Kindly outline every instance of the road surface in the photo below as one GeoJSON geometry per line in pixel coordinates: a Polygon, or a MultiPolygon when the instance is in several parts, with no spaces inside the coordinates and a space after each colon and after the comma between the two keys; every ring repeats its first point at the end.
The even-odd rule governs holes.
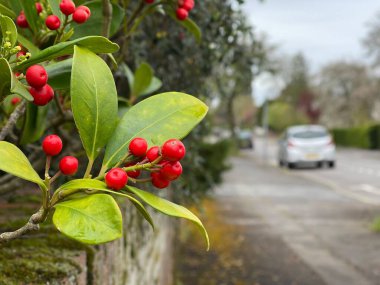
{"type": "Polygon", "coordinates": [[[244,285],[262,284],[267,285],[277,284],[346,285],[375,285],[380,284],[380,235],[370,231],[370,224],[376,216],[380,216],[380,153],[356,150],[339,150],[336,169],[304,169],[291,171],[277,167],[275,156],[275,145],[272,141],[264,148],[258,141],[254,151],[244,151],[239,157],[232,159],[233,168],[225,176],[225,182],[216,189],[215,198],[221,213],[227,222],[240,228],[248,245],[240,250],[242,255],[251,254],[253,259],[262,258],[251,271],[264,270],[269,271],[276,275],[274,279],[268,280],[264,275],[255,275],[255,283],[247,280],[244,285]],[[267,150],[267,155],[263,154],[263,149],[267,150]]]}

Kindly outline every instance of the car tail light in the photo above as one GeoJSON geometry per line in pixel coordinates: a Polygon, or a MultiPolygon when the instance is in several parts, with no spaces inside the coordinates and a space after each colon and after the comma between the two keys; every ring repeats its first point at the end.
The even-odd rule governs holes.
{"type": "Polygon", "coordinates": [[[289,140],[287,146],[291,148],[291,147],[295,147],[295,145],[290,141],[289,140]]]}

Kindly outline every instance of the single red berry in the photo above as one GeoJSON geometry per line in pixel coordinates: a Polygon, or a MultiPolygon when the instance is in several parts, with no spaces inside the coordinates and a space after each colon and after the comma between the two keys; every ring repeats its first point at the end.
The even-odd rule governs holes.
{"type": "Polygon", "coordinates": [[[40,65],[34,65],[30,67],[29,67],[26,72],[26,79],[28,83],[31,87],[38,88],[40,88],[47,84],[48,79],[48,75],[45,69],[45,68],[40,65]]]}
{"type": "Polygon", "coordinates": [[[59,167],[60,171],[65,175],[73,175],[77,172],[78,168],[78,159],[72,156],[65,156],[60,160],[59,167]]]}
{"type": "Polygon", "coordinates": [[[16,56],[18,58],[21,56],[25,56],[26,54],[26,52],[25,51],[21,51],[17,53],[16,56]]]}
{"type": "Polygon", "coordinates": [[[50,15],[46,18],[45,23],[49,30],[56,30],[60,27],[61,23],[61,22],[58,16],[54,15],[50,15]]]}
{"type": "Polygon", "coordinates": [[[186,9],[182,8],[178,8],[176,11],[176,15],[178,20],[182,21],[188,18],[188,11],[186,9]]]}
{"type": "Polygon", "coordinates": [[[77,8],[73,14],[72,18],[74,19],[72,20],[79,24],[86,22],[89,17],[89,16],[85,10],[77,8]]]}
{"type": "Polygon", "coordinates": [[[41,88],[37,88],[31,87],[29,91],[31,95],[32,95],[34,99],[33,103],[38,106],[43,106],[48,104],[54,97],[54,91],[52,87],[50,85],[46,84],[41,88]]]}
{"type": "Polygon", "coordinates": [[[105,177],[105,181],[107,185],[110,189],[117,190],[124,188],[127,183],[128,179],[127,173],[122,169],[120,168],[113,168],[107,173],[105,177]]]}
{"type": "Polygon", "coordinates": [[[21,98],[17,97],[15,97],[11,99],[11,104],[14,106],[20,103],[21,102],[21,98]]]}
{"type": "Polygon", "coordinates": [[[65,15],[68,16],[74,13],[75,11],[75,3],[73,1],[69,0],[62,0],[60,4],[60,8],[61,12],[65,15]]]}
{"type": "Polygon", "coordinates": [[[192,0],[184,0],[182,5],[180,5],[180,8],[182,8],[188,11],[188,12],[192,10],[194,7],[194,1],[192,0]]]}
{"type": "Polygon", "coordinates": [[[152,147],[147,151],[146,155],[147,159],[151,162],[155,161],[160,155],[160,148],[158,146],[154,146],[152,147]]]}
{"type": "Polygon", "coordinates": [[[185,156],[186,150],[184,145],[180,140],[176,139],[170,139],[164,143],[161,150],[163,158],[170,161],[178,161],[182,159],[185,156]]]}
{"type": "Polygon", "coordinates": [[[81,9],[85,11],[87,14],[89,18],[91,15],[91,10],[86,6],[82,5],[82,6],[77,7],[77,9],[81,9]]]}
{"type": "Polygon", "coordinates": [[[140,157],[145,155],[147,151],[148,145],[145,139],[141,138],[135,138],[130,142],[129,146],[129,150],[131,154],[135,156],[140,157]]]}
{"type": "Polygon", "coordinates": [[[167,180],[171,181],[177,179],[181,175],[183,170],[182,167],[181,163],[177,161],[178,162],[170,162],[164,163],[160,171],[161,176],[167,180]]]}
{"type": "Polygon", "coordinates": [[[43,10],[43,6],[40,4],[42,3],[36,2],[35,5],[37,12],[37,14],[40,14],[43,10]]]}
{"type": "Polygon", "coordinates": [[[150,4],[151,4],[155,1],[153,0],[145,0],[145,3],[150,4]]]}
{"type": "Polygon", "coordinates": [[[45,137],[42,143],[42,148],[46,155],[50,156],[54,156],[58,155],[61,151],[63,146],[62,141],[60,137],[56,135],[49,135],[45,137]]]}
{"type": "Polygon", "coordinates": [[[158,172],[153,172],[152,174],[151,172],[152,184],[157,188],[162,189],[168,187],[170,185],[170,181],[163,178],[161,174],[158,172]]]}
{"type": "MultiPolygon", "coordinates": [[[[133,171],[129,171],[127,172],[127,176],[133,178],[138,178],[140,176],[141,172],[141,170],[135,170],[133,171]]],[[[128,163],[125,165],[126,167],[133,166],[136,164],[132,162],[130,163],[128,163]]]]}
{"type": "Polygon", "coordinates": [[[29,26],[28,22],[23,11],[21,11],[21,12],[18,16],[16,20],[17,25],[21,28],[28,28],[29,26]]]}

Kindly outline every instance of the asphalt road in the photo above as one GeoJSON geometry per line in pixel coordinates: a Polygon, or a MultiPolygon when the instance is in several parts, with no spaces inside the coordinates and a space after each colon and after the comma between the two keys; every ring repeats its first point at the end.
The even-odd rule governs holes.
{"type": "Polygon", "coordinates": [[[243,151],[240,157],[232,159],[233,167],[225,176],[225,183],[216,189],[215,198],[227,222],[241,228],[248,246],[242,249],[242,254],[249,254],[254,258],[260,258],[257,267],[251,270],[267,270],[276,276],[273,280],[257,277],[254,283],[248,283],[244,285],[261,284],[306,284],[357,285],[380,284],[380,235],[370,231],[370,224],[375,217],[380,215],[380,153],[355,150],[339,150],[336,169],[302,169],[291,171],[277,167],[275,157],[275,145],[272,140],[265,149],[259,140],[254,151],[243,151]]]}

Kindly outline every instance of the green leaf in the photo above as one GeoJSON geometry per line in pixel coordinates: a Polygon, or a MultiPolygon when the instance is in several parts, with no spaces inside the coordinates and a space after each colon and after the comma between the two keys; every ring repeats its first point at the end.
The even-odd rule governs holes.
{"type": "Polygon", "coordinates": [[[86,48],[90,50],[95,53],[111,53],[116,52],[119,48],[118,44],[113,43],[106,38],[99,36],[90,36],[71,41],[60,43],[47,48],[31,56],[32,57],[16,67],[15,69],[20,70],[24,69],[32,65],[59,57],[73,54],[75,45],[86,48]]]}
{"type": "Polygon", "coordinates": [[[135,137],[140,137],[145,138],[150,146],[162,144],[167,140],[173,138],[182,139],[203,119],[207,112],[208,108],[205,104],[195,97],[183,93],[169,92],[150,97],[131,107],[127,113],[122,118],[108,143],[103,164],[103,170],[112,166],[121,160],[128,151],[129,142],[135,137]]]}
{"type": "Polygon", "coordinates": [[[55,211],[53,217],[53,223],[59,231],[68,236],[83,243],[92,244],[98,244],[108,242],[120,238],[122,235],[122,216],[119,208],[116,202],[110,195],[101,194],[97,194],[78,199],[65,201],[55,205],[55,211]]]}
{"type": "Polygon", "coordinates": [[[0,141],[0,170],[21,178],[25,180],[33,182],[45,188],[44,182],[33,168],[26,156],[22,152],[22,151],[12,144],[4,141],[0,141]]]}
{"type": "Polygon", "coordinates": [[[2,14],[11,18],[16,18],[16,14],[10,9],[4,5],[2,4],[0,4],[0,14],[2,14]]]}
{"type": "MultiPolygon", "coordinates": [[[[73,38],[77,38],[92,35],[102,35],[103,23],[103,6],[101,1],[92,1],[85,4],[91,11],[91,16],[87,22],[83,24],[79,24],[73,23],[72,26],[74,27],[75,31],[73,38]]],[[[124,10],[118,5],[112,3],[112,17],[110,31],[110,36],[112,36],[120,29],[124,16],[124,10]]]]}
{"type": "Polygon", "coordinates": [[[29,26],[34,33],[39,33],[40,31],[39,32],[38,22],[39,16],[36,9],[35,5],[35,1],[27,0],[20,0],[22,8],[24,12],[26,17],[29,24],[29,26]]]}
{"type": "Polygon", "coordinates": [[[132,86],[132,96],[139,96],[144,90],[148,88],[151,83],[153,76],[153,71],[152,67],[148,64],[146,63],[142,63],[135,72],[134,77],[133,85],[132,86]]]}
{"type": "Polygon", "coordinates": [[[75,46],[71,79],[71,101],[74,118],[76,124],[85,150],[90,161],[94,161],[103,147],[106,145],[116,126],[118,118],[117,113],[118,104],[116,87],[113,76],[107,64],[98,56],[89,50],[75,46]]]}
{"type": "Polygon", "coordinates": [[[154,224],[152,219],[150,215],[140,201],[139,201],[130,195],[122,192],[115,191],[108,189],[106,184],[102,181],[91,179],[78,179],[74,180],[68,182],[57,189],[57,191],[63,191],[76,192],[75,190],[87,189],[100,191],[107,192],[114,195],[122,196],[130,200],[138,210],[154,229],[154,224]]]}
{"type": "Polygon", "coordinates": [[[18,34],[18,40],[21,44],[23,46],[29,51],[32,55],[33,56],[39,53],[40,51],[41,50],[37,47],[31,42],[20,34],[18,34]]]}
{"type": "Polygon", "coordinates": [[[17,34],[17,29],[12,19],[7,16],[1,15],[0,16],[0,25],[3,38],[8,37],[12,45],[12,47],[14,47],[17,41],[17,37],[18,33],[17,34]],[[9,36],[8,34],[7,36],[6,32],[10,32],[9,36]]]}
{"type": "Polygon", "coordinates": [[[171,17],[174,20],[180,25],[184,27],[185,29],[193,35],[197,42],[198,43],[200,43],[202,39],[202,32],[199,26],[193,21],[189,18],[188,18],[185,20],[181,21],[177,19],[176,15],[172,9],[168,10],[167,11],[167,12],[171,17]]]}
{"type": "Polygon", "coordinates": [[[42,106],[37,106],[31,103],[28,103],[26,109],[26,117],[24,123],[23,132],[21,136],[20,143],[22,145],[32,143],[40,139],[44,133],[46,126],[48,110],[49,110],[49,105],[41,107],[42,106]]]}
{"type": "Polygon", "coordinates": [[[129,86],[132,86],[133,84],[134,79],[134,75],[130,68],[123,62],[122,64],[121,62],[120,68],[120,72],[127,78],[129,86]]]}
{"type": "Polygon", "coordinates": [[[10,91],[12,84],[12,72],[10,66],[8,62],[5,58],[0,58],[0,103],[4,98],[4,97],[12,93],[10,91]]]}
{"type": "Polygon", "coordinates": [[[53,88],[55,90],[69,89],[70,87],[71,74],[72,66],[72,58],[50,64],[45,67],[46,70],[48,74],[49,79],[49,83],[53,88]]]}
{"type": "Polygon", "coordinates": [[[175,217],[182,218],[189,220],[195,224],[203,235],[206,241],[207,245],[207,250],[209,249],[210,245],[208,234],[205,228],[199,218],[186,208],[164,199],[156,196],[148,192],[130,186],[126,186],[127,189],[153,208],[167,215],[175,217]]]}
{"type": "Polygon", "coordinates": [[[49,3],[53,14],[59,17],[62,23],[63,20],[64,22],[64,16],[62,12],[60,11],[60,7],[59,7],[61,0],[48,0],[48,4],[49,3]]]}
{"type": "Polygon", "coordinates": [[[10,92],[14,94],[18,94],[19,95],[28,101],[33,101],[34,99],[30,93],[24,85],[14,76],[12,76],[12,83],[11,81],[12,86],[10,92]]]}
{"type": "Polygon", "coordinates": [[[151,82],[149,86],[140,94],[142,95],[146,95],[151,94],[158,90],[162,87],[162,81],[156,77],[153,77],[151,82]]]}

